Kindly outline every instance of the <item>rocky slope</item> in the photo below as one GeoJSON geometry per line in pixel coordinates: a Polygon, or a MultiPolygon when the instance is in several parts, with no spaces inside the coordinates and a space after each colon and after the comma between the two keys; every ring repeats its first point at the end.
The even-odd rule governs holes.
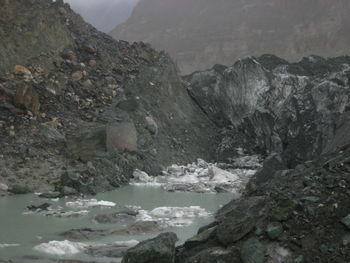
{"type": "Polygon", "coordinates": [[[268,156],[262,166],[249,182],[246,191],[240,199],[232,201],[218,211],[214,222],[199,229],[198,233],[176,249],[175,261],[169,257],[167,262],[228,263],[254,263],[349,262],[350,258],[349,250],[350,208],[348,200],[350,193],[350,137],[348,132],[350,61],[349,57],[326,59],[314,56],[305,58],[297,63],[291,63],[271,55],[265,55],[257,58],[251,57],[238,61],[231,67],[216,65],[211,70],[194,73],[184,78],[191,96],[212,121],[222,128],[223,139],[218,149],[219,158],[225,158],[229,161],[237,152],[259,152],[268,156]]]}
{"type": "Polygon", "coordinates": [[[114,38],[132,41],[144,41],[150,43],[158,49],[164,49],[177,61],[183,73],[187,74],[200,69],[206,69],[217,63],[228,65],[239,58],[249,55],[259,56],[266,53],[271,53],[290,60],[295,60],[313,54],[324,56],[336,56],[348,54],[350,39],[347,33],[350,25],[350,21],[347,15],[350,9],[349,0],[306,0],[288,1],[274,0],[262,1],[222,0],[218,1],[202,0],[181,0],[177,1],[167,0],[141,0],[134,10],[130,18],[123,24],[116,27],[111,33],[114,38]]]}
{"type": "Polygon", "coordinates": [[[336,262],[350,262],[349,237],[350,222],[349,189],[350,184],[349,171],[349,144],[336,153],[328,154],[290,170],[280,164],[264,165],[270,175],[267,179],[263,169],[257,173],[255,179],[262,179],[259,184],[251,184],[248,191],[242,199],[233,201],[222,208],[217,214],[215,222],[199,230],[198,235],[190,239],[182,246],[177,248],[176,262],[182,263],[193,262],[203,263],[216,262],[268,263],[336,262]]]}
{"type": "Polygon", "coordinates": [[[213,147],[211,141],[215,140],[215,127],[192,101],[178,76],[176,67],[167,55],[155,51],[147,45],[141,43],[131,45],[123,41],[116,41],[87,24],[66,5],[61,1],[40,0],[36,1],[18,0],[12,1],[0,0],[1,9],[0,14],[0,73],[0,123],[1,127],[0,146],[0,183],[7,185],[12,192],[21,193],[46,189],[53,190],[53,186],[67,194],[77,191],[93,193],[97,191],[110,189],[128,181],[134,168],[138,168],[155,175],[161,170],[161,165],[166,165],[191,161],[199,157],[210,160],[213,147]]]}

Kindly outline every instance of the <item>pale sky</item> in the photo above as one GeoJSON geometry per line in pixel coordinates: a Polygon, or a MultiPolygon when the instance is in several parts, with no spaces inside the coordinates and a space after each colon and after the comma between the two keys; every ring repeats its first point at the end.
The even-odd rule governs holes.
{"type": "Polygon", "coordinates": [[[86,21],[102,31],[107,32],[111,31],[116,25],[121,23],[125,21],[130,15],[134,7],[139,0],[63,0],[70,4],[73,10],[80,14],[86,21]]]}

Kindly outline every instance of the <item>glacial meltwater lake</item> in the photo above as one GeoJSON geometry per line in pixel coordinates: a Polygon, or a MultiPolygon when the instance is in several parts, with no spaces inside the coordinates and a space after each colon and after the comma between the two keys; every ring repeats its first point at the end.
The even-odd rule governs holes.
{"type": "Polygon", "coordinates": [[[119,262],[121,259],[97,257],[93,257],[84,253],[84,249],[89,245],[93,246],[121,241],[135,240],[139,241],[157,236],[161,232],[173,231],[179,236],[179,245],[185,240],[195,235],[199,227],[211,222],[214,214],[220,207],[236,197],[234,193],[205,193],[183,192],[167,192],[160,187],[128,185],[114,191],[91,196],[86,196],[81,199],[64,198],[57,200],[43,199],[33,194],[12,196],[0,198],[0,259],[12,259],[15,262],[54,262],[58,259],[76,259],[103,262],[119,262]],[[91,219],[98,214],[109,214],[126,208],[138,211],[137,220],[154,220],[159,222],[164,228],[146,234],[130,235],[126,234],[112,235],[90,240],[71,240],[59,234],[72,229],[84,228],[99,229],[116,229],[125,227],[127,223],[103,224],[96,223],[91,219]],[[53,210],[43,214],[29,211],[26,206],[39,205],[46,202],[52,204],[53,210]],[[82,214],[75,217],[69,217],[66,212],[77,212],[82,214]]]}

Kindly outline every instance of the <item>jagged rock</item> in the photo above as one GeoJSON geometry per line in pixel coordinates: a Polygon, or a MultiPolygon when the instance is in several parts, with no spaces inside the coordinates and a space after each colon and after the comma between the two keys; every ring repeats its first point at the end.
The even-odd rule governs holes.
{"type": "Polygon", "coordinates": [[[277,171],[288,169],[286,164],[280,155],[274,153],[267,157],[264,161],[262,166],[256,173],[252,179],[248,184],[248,188],[259,188],[260,185],[265,183],[271,180],[275,175],[277,171]]]}
{"type": "Polygon", "coordinates": [[[176,234],[172,233],[163,233],[152,239],[146,240],[141,242],[137,245],[126,252],[123,258],[122,263],[151,263],[155,262],[164,263],[174,263],[175,255],[175,244],[178,239],[177,238],[176,234]]]}
{"type": "Polygon", "coordinates": [[[218,215],[219,223],[216,229],[216,236],[219,242],[227,246],[233,244],[244,237],[252,231],[266,217],[267,210],[264,197],[252,197],[245,200],[234,201],[225,206],[218,215]]]}

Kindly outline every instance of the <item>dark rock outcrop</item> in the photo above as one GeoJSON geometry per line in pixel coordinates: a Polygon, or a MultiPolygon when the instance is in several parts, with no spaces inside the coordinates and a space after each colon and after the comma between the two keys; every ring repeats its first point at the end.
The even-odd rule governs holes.
{"type": "MultiPolygon", "coordinates": [[[[341,148],[337,152],[325,154],[285,172],[266,179],[265,183],[256,188],[250,186],[241,199],[233,201],[221,208],[216,215],[216,221],[203,229],[215,228],[215,235],[211,235],[205,242],[191,243],[191,247],[184,245],[177,248],[176,262],[192,262],[188,259],[197,259],[201,262],[213,262],[202,259],[202,255],[207,255],[209,251],[225,251],[239,256],[234,262],[323,262],[348,262],[350,258],[348,236],[348,229],[350,206],[348,201],[349,195],[350,149],[348,145],[341,148]]],[[[221,263],[231,263],[231,258],[222,258],[221,263]]]]}
{"type": "Polygon", "coordinates": [[[249,152],[279,153],[289,167],[304,161],[313,159],[322,153],[334,150],[339,146],[350,142],[350,137],[345,135],[345,129],[349,112],[349,91],[350,57],[342,57],[331,59],[325,59],[315,56],[307,57],[297,63],[289,63],[277,57],[270,55],[265,55],[258,58],[250,57],[237,61],[232,67],[216,66],[210,70],[202,72],[196,72],[184,78],[187,83],[190,94],[206,114],[218,125],[224,128],[223,132],[224,138],[218,150],[219,155],[224,158],[233,153],[237,147],[241,147],[249,152]]]}

